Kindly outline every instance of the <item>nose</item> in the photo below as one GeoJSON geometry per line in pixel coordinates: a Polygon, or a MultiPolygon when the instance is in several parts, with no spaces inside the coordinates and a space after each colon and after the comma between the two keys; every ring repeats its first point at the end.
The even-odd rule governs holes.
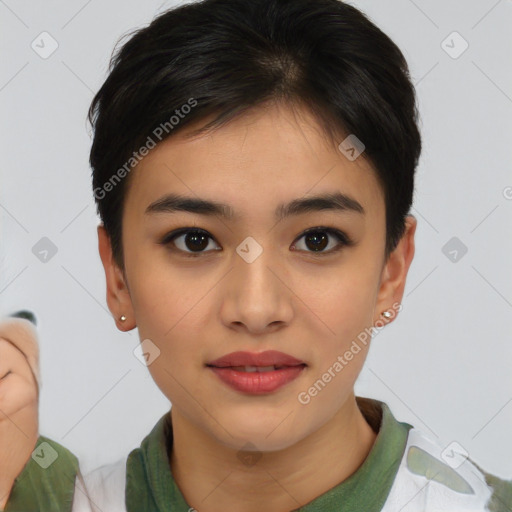
{"type": "Polygon", "coordinates": [[[221,312],[222,320],[227,327],[255,335],[273,332],[290,324],[294,313],[293,306],[293,293],[290,287],[290,278],[283,265],[279,265],[273,250],[263,250],[259,256],[252,261],[236,255],[233,260],[233,268],[226,277],[222,307],[221,312]]]}

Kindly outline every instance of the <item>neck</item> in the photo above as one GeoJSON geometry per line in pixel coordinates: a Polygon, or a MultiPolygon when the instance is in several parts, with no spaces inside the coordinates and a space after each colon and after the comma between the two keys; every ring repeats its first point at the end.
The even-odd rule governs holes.
{"type": "Polygon", "coordinates": [[[170,464],[174,479],[188,504],[203,512],[220,512],[230,508],[242,512],[262,511],[278,512],[300,508],[348,478],[362,465],[374,443],[376,434],[366,421],[352,394],[335,415],[317,431],[286,449],[258,454],[257,464],[246,465],[236,456],[239,452],[217,442],[209,435],[192,424],[176,409],[172,410],[173,446],[170,456],[170,464]]]}
{"type": "Polygon", "coordinates": [[[7,417],[1,410],[0,413],[0,511],[5,508],[15,480],[19,475],[30,458],[31,454],[35,447],[38,437],[38,424],[37,409],[35,410],[31,407],[25,407],[11,417],[7,417]]]}

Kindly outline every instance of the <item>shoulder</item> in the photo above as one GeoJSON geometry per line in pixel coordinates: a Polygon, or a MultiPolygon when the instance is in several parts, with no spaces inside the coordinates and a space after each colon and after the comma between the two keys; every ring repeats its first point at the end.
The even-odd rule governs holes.
{"type": "Polygon", "coordinates": [[[125,499],[126,467],[126,462],[127,458],[124,457],[113,463],[101,466],[90,472],[84,475],[82,483],[77,478],[77,484],[75,489],[75,493],[77,497],[77,505],[73,508],[73,512],[98,512],[102,511],[115,512],[126,512],[125,499]]]}
{"type": "Polygon", "coordinates": [[[40,434],[37,441],[35,449],[38,453],[44,457],[46,452],[50,459],[55,459],[59,466],[66,466],[70,468],[78,469],[79,463],[78,459],[70,450],[53,439],[40,434]]]}
{"type": "Polygon", "coordinates": [[[483,512],[495,509],[488,507],[492,501],[495,489],[488,483],[485,473],[475,464],[470,459],[462,447],[455,442],[445,448],[417,428],[410,428],[407,441],[397,475],[382,511],[387,512],[399,510],[406,512],[483,512]]]}

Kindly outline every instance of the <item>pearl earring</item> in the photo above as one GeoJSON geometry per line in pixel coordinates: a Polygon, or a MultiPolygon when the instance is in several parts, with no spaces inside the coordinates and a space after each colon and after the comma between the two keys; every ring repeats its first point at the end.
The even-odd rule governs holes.
{"type": "Polygon", "coordinates": [[[389,311],[385,311],[380,314],[387,319],[390,319],[392,317],[392,313],[389,311]]]}
{"type": "Polygon", "coordinates": [[[123,314],[120,318],[120,321],[123,322],[128,318],[124,315],[123,314]]]}

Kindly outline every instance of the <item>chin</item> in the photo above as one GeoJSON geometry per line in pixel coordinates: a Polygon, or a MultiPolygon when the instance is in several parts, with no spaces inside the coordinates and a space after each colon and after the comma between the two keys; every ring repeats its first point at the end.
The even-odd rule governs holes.
{"type": "MultiPolygon", "coordinates": [[[[214,434],[218,441],[228,447],[234,450],[242,450],[268,452],[282,450],[292,445],[296,442],[294,433],[290,431],[291,422],[283,421],[286,416],[276,418],[275,416],[268,413],[259,412],[261,413],[249,415],[245,413],[238,415],[229,414],[227,421],[220,417],[216,417],[220,424],[215,424],[214,428],[215,430],[214,434]],[[226,431],[221,427],[226,424],[226,431]]],[[[288,419],[293,418],[291,414],[288,419]]]]}
{"type": "Polygon", "coordinates": [[[255,454],[281,451],[293,445],[294,441],[290,437],[282,438],[281,436],[274,439],[270,440],[266,433],[260,432],[255,433],[247,432],[241,435],[233,433],[233,437],[224,435],[221,439],[217,440],[225,446],[233,450],[238,454],[240,452],[249,452],[255,454]]]}

